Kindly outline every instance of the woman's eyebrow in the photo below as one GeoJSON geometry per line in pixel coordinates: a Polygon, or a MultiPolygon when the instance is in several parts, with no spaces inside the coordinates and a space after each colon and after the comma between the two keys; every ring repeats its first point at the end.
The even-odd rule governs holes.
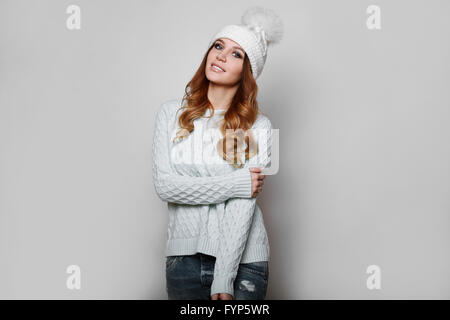
{"type": "MultiPolygon", "coordinates": [[[[240,50],[243,52],[245,51],[240,47],[236,46],[234,46],[232,47],[240,50]]],[[[223,43],[221,44],[225,44],[225,42],[221,40],[217,40],[217,41],[223,43]]]]}

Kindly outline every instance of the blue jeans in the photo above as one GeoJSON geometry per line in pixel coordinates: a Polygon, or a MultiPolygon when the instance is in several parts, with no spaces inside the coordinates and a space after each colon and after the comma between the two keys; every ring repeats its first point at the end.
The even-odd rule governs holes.
{"type": "MultiPolygon", "coordinates": [[[[166,288],[169,300],[207,300],[211,299],[210,290],[213,279],[215,262],[215,257],[201,253],[197,253],[193,255],[166,256],[166,288]]],[[[234,282],[234,294],[233,299],[238,300],[264,300],[266,295],[269,271],[267,261],[259,261],[250,263],[240,263],[236,278],[234,282]]]]}

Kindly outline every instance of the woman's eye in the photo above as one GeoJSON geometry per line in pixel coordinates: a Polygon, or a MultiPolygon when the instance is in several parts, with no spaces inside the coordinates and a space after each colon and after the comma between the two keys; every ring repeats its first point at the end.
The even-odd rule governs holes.
{"type": "MultiPolygon", "coordinates": [[[[215,48],[220,50],[221,46],[221,44],[219,43],[215,43],[214,48],[215,46],[215,48]],[[220,48],[217,47],[219,46],[220,48]]],[[[242,58],[241,54],[237,51],[235,51],[237,59],[238,58],[242,58]]]]}
{"type": "Polygon", "coordinates": [[[237,55],[237,58],[241,58],[241,54],[240,53],[236,51],[237,55]]]}

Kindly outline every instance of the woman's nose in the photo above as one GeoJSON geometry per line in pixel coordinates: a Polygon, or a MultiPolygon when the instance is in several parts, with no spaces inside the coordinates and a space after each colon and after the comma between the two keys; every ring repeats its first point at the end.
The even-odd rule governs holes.
{"type": "Polygon", "coordinates": [[[226,59],[225,60],[225,55],[223,53],[219,53],[217,57],[219,60],[225,61],[226,59]]]}

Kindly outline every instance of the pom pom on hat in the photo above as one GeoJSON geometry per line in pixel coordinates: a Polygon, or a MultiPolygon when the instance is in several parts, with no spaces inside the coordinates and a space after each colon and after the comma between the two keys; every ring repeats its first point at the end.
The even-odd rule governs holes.
{"type": "Polygon", "coordinates": [[[242,16],[240,25],[228,25],[222,28],[209,42],[209,47],[219,38],[227,38],[232,40],[239,44],[245,51],[250,61],[253,76],[256,80],[262,72],[266,60],[268,46],[274,44],[278,43],[283,39],[284,27],[281,18],[273,11],[269,9],[256,6],[246,10],[242,16]]]}
{"type": "Polygon", "coordinates": [[[260,7],[253,7],[246,10],[242,16],[241,21],[244,25],[256,27],[260,27],[266,34],[266,39],[269,44],[273,44],[278,43],[282,40],[284,30],[283,23],[280,17],[272,10],[260,7]]]}

